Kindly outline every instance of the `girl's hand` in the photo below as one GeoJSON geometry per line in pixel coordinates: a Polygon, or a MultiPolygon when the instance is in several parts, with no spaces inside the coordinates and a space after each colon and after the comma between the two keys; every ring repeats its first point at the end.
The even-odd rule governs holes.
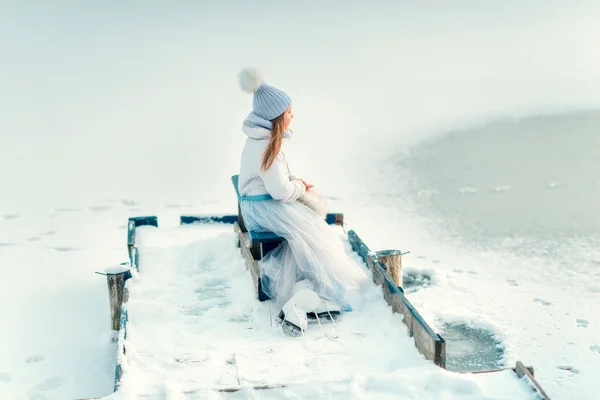
{"type": "Polygon", "coordinates": [[[311,184],[309,184],[305,181],[302,179],[301,180],[304,185],[306,189],[306,191],[311,191],[309,190],[315,186],[311,184]]]}

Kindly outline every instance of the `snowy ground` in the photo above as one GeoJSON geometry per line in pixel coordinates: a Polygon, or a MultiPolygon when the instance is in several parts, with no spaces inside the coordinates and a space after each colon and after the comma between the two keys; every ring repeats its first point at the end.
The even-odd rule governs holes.
{"type": "MultiPolygon", "coordinates": [[[[479,375],[450,373],[437,368],[419,354],[398,314],[393,315],[383,298],[381,289],[370,283],[350,296],[354,310],[335,325],[311,325],[305,336],[297,339],[286,337],[276,322],[276,311],[270,301],[262,303],[256,301],[251,277],[236,246],[236,236],[230,224],[171,228],[138,228],[136,242],[140,249],[140,275],[128,284],[130,289],[127,352],[121,392],[111,398],[119,399],[134,396],[153,399],[202,398],[230,398],[228,394],[211,390],[270,385],[287,385],[284,389],[254,391],[247,389],[230,397],[274,398],[323,398],[331,395],[335,398],[363,398],[368,395],[380,398],[447,398],[526,399],[535,398],[526,383],[511,372],[479,375]]],[[[347,250],[366,269],[357,254],[352,252],[346,239],[347,250]]]]}
{"type": "MultiPolygon", "coordinates": [[[[237,170],[243,138],[239,127],[250,107],[250,98],[239,91],[234,77],[241,67],[256,66],[271,82],[289,91],[295,103],[294,138],[287,151],[295,173],[315,183],[373,249],[398,248],[411,251],[405,266],[433,273],[432,286],[411,296],[430,321],[458,320],[489,327],[506,346],[508,365],[518,358],[535,367],[537,378],[552,398],[594,399],[600,367],[600,345],[594,335],[598,330],[598,267],[577,268],[597,255],[595,242],[589,248],[568,246],[579,241],[561,241],[560,254],[572,256],[568,263],[533,252],[517,255],[492,245],[474,248],[461,232],[419,213],[397,183],[407,175],[384,164],[412,152],[421,141],[490,120],[600,108],[600,54],[598,50],[600,7],[596,0],[571,3],[543,0],[520,2],[441,2],[365,1],[243,2],[238,0],[191,2],[78,2],[66,0],[54,2],[5,1],[0,8],[0,253],[0,399],[62,399],[105,396],[112,390],[115,346],[109,342],[108,305],[105,278],[93,273],[127,259],[124,227],[129,216],[158,215],[161,226],[174,226],[182,213],[234,213],[236,208],[229,179],[237,170]]],[[[479,189],[471,181],[459,184],[452,198],[481,198],[484,191],[498,189],[495,195],[517,196],[519,181],[487,181],[479,189]]],[[[574,190],[574,207],[556,214],[568,220],[587,202],[574,190]]],[[[553,186],[554,194],[568,187],[561,173],[539,183],[553,186]]],[[[509,232],[519,223],[506,216],[500,219],[509,232]]],[[[486,149],[501,149],[504,138],[492,139],[486,149]]],[[[482,151],[470,141],[463,148],[471,154],[482,151]]],[[[578,160],[577,146],[567,146],[571,160],[578,160]]],[[[539,242],[513,242],[537,250],[539,242]]],[[[592,158],[586,177],[599,170],[592,158]]],[[[470,172],[487,171],[480,165],[467,165],[470,172]]],[[[543,199],[528,191],[532,203],[543,199]]],[[[573,129],[560,133],[572,139],[573,129]]],[[[516,147],[506,146],[507,157],[516,147]]]]}

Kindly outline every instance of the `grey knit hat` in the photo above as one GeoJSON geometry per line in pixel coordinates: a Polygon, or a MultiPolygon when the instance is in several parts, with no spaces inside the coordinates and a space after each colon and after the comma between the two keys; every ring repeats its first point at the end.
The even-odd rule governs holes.
{"type": "Polygon", "coordinates": [[[251,68],[245,68],[240,72],[238,77],[240,86],[244,92],[253,93],[253,112],[259,117],[270,121],[281,115],[292,103],[290,96],[281,90],[265,83],[259,73],[255,70],[251,68]]]}

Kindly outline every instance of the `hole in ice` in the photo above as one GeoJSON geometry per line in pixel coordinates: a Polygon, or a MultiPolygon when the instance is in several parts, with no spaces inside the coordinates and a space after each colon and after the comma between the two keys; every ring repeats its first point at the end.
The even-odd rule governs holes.
{"type": "Polygon", "coordinates": [[[548,306],[552,305],[552,303],[548,301],[544,300],[540,298],[535,298],[533,301],[540,304],[544,306],[548,306]]]}
{"type": "Polygon", "coordinates": [[[26,359],[26,363],[32,364],[33,363],[38,363],[44,360],[44,356],[42,355],[37,354],[31,356],[26,359]]]}
{"type": "Polygon", "coordinates": [[[80,248],[72,247],[54,247],[50,250],[57,252],[69,252],[82,250],[80,248]]]}
{"type": "Polygon", "coordinates": [[[462,323],[445,323],[442,328],[442,335],[447,343],[446,347],[447,357],[446,368],[451,371],[464,372],[469,372],[502,368],[504,365],[502,359],[504,352],[504,348],[500,341],[495,338],[493,333],[485,329],[472,327],[462,323]]]}
{"type": "Polygon", "coordinates": [[[578,327],[586,328],[588,326],[589,322],[587,320],[583,319],[577,319],[576,322],[578,327]]]}
{"type": "Polygon", "coordinates": [[[424,288],[428,287],[431,283],[431,279],[430,275],[422,272],[412,271],[403,273],[403,289],[406,294],[412,293],[424,288]]]}

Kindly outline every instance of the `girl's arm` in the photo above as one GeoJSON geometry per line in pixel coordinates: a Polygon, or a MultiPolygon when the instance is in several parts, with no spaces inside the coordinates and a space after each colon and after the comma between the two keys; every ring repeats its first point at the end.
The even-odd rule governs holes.
{"type": "Polygon", "coordinates": [[[288,203],[294,201],[306,192],[306,188],[304,184],[301,180],[290,180],[288,170],[282,155],[279,154],[270,168],[265,171],[260,171],[260,175],[267,191],[274,199],[288,203]]]}

